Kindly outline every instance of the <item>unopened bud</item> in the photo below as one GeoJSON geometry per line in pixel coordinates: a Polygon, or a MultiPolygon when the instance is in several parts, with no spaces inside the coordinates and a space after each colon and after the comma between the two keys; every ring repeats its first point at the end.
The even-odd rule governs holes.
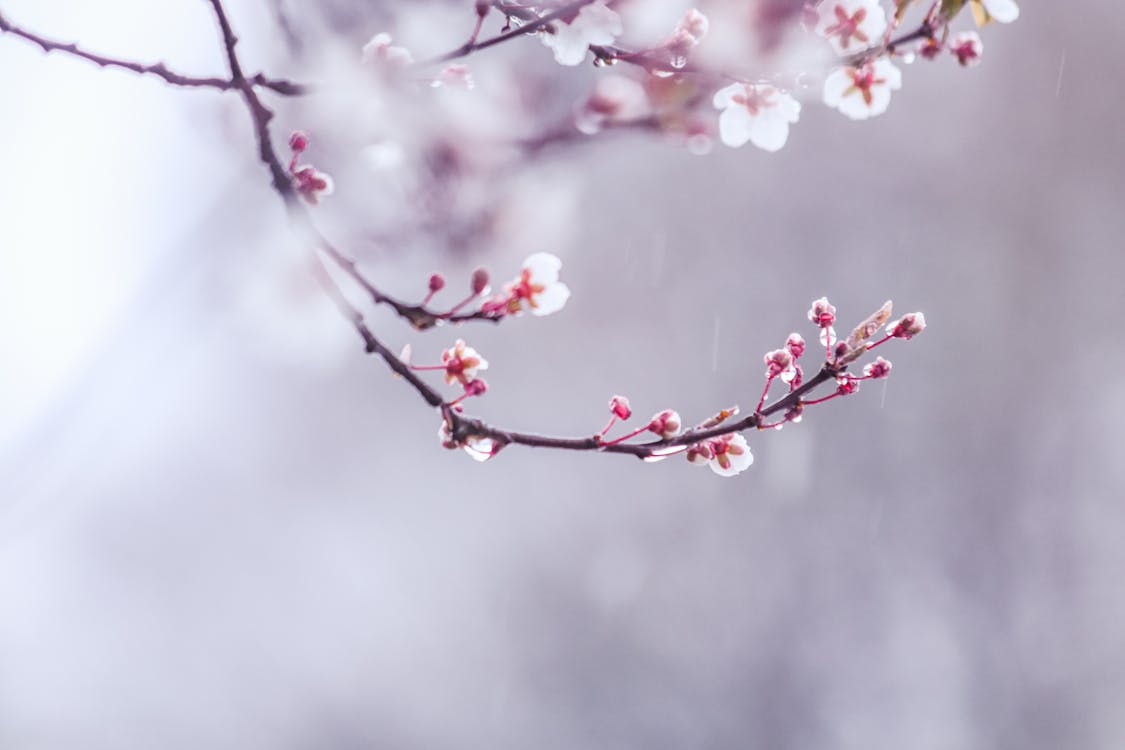
{"type": "Polygon", "coordinates": [[[679,414],[675,410],[668,409],[654,415],[647,429],[666,440],[678,434],[682,427],[682,422],[679,414]]]}
{"type": "Polygon", "coordinates": [[[294,131],[291,135],[289,141],[289,146],[292,151],[296,153],[301,153],[309,146],[309,137],[302,131],[294,131]]]}
{"type": "Polygon", "coordinates": [[[464,385],[464,389],[466,396],[476,396],[484,394],[488,388],[487,382],[481,378],[477,378],[470,381],[464,385]]]}
{"type": "Polygon", "coordinates": [[[619,395],[614,395],[609,402],[610,411],[620,419],[625,420],[629,419],[631,415],[631,408],[627,398],[619,395]]]}
{"type": "Polygon", "coordinates": [[[474,295],[480,295],[486,293],[489,287],[490,273],[485,267],[478,267],[472,272],[471,281],[471,289],[474,295]]]}
{"type": "Polygon", "coordinates": [[[429,279],[428,286],[430,293],[435,293],[444,288],[446,282],[443,276],[439,273],[433,273],[429,279]]]}

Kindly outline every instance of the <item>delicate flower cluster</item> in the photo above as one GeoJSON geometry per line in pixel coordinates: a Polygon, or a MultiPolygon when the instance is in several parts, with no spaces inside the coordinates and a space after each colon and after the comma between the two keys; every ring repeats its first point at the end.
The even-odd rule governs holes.
{"type": "Polygon", "coordinates": [[[313,205],[318,204],[321,198],[332,194],[334,190],[334,184],[332,178],[328,175],[319,171],[311,165],[303,165],[299,164],[300,155],[308,148],[310,141],[308,135],[300,131],[294,131],[290,137],[289,144],[292,154],[288,167],[294,189],[307,202],[313,205]]]}
{"type": "MultiPolygon", "coordinates": [[[[591,94],[575,108],[574,127],[588,135],[609,127],[628,125],[659,131],[683,141],[694,153],[708,152],[713,133],[728,147],[737,148],[749,143],[768,152],[779,151],[788,141],[790,126],[798,122],[802,104],[780,84],[781,76],[746,78],[692,64],[692,56],[709,32],[711,21],[698,8],[689,8],[665,39],[643,49],[627,50],[614,46],[626,30],[613,0],[593,0],[585,3],[496,3],[507,19],[505,31],[514,24],[530,24],[561,66],[579,66],[592,52],[596,64],[631,62],[645,72],[641,81],[618,75],[597,81],[591,94]],[[719,113],[717,125],[696,112],[707,100],[719,113]],[[720,79],[725,85],[713,88],[720,79]]],[[[909,63],[917,53],[931,59],[946,50],[965,67],[979,64],[984,46],[977,32],[961,32],[948,39],[943,31],[967,3],[980,25],[992,20],[1008,23],[1017,19],[1020,11],[1014,0],[947,0],[932,3],[918,31],[903,35],[901,45],[891,37],[912,1],[894,0],[891,14],[880,0],[813,0],[796,11],[781,0],[773,0],[787,9],[767,12],[783,20],[804,16],[805,28],[824,39],[841,61],[824,77],[821,101],[853,120],[866,120],[887,112],[893,92],[902,88],[902,72],[893,60],[900,57],[909,63]],[[914,39],[921,39],[915,50],[899,49],[914,39]]],[[[414,65],[411,53],[380,32],[363,49],[362,59],[386,71],[401,70],[414,65]]],[[[472,79],[466,66],[453,63],[430,80],[434,87],[472,88],[472,79]]],[[[477,2],[477,25],[464,49],[470,51],[493,4],[477,2]]]]}

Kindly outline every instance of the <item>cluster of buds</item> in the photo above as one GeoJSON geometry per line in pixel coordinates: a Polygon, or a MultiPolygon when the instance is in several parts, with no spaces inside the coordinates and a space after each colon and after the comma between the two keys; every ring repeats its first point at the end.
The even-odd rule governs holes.
{"type": "MultiPolygon", "coordinates": [[[[835,334],[836,309],[825,297],[812,301],[807,317],[820,330],[826,358],[817,376],[806,383],[800,362],[806,351],[806,342],[798,332],[790,334],[782,347],[764,354],[766,384],[753,414],[727,427],[725,423],[739,413],[738,407],[725,408],[686,432],[678,411],[665,408],[640,425],[611,439],[610,433],[617,423],[630,421],[635,413],[627,396],[613,395],[606,404],[610,416],[604,427],[592,436],[589,448],[620,451],[624,448],[652,463],[681,453],[691,465],[708,466],[719,476],[733,476],[752,466],[754,458],[742,431],[749,428],[779,429],[789,422],[800,422],[806,407],[858,392],[862,381],[888,378],[893,365],[881,356],[866,364],[860,376],[846,371],[861,355],[894,338],[908,340],[925,329],[924,315],[916,311],[891,322],[892,303],[888,301],[860,323],[842,340],[835,334]],[[767,408],[770,387],[776,380],[788,385],[787,393],[767,408]],[[828,395],[814,399],[804,399],[806,393],[834,379],[836,388],[828,395]],[[622,445],[647,432],[656,440],[622,445]],[[779,413],[779,421],[767,424],[766,417],[779,413]]],[[[490,435],[480,435],[481,422],[457,419],[463,399],[483,393],[488,387],[476,373],[488,367],[486,359],[460,339],[442,354],[441,365],[411,366],[416,370],[442,370],[447,384],[461,386],[463,395],[443,404],[443,423],[439,433],[444,447],[463,448],[478,460],[486,460],[514,438],[509,434],[489,430],[490,435]],[[454,435],[458,423],[465,434],[454,435]]],[[[402,357],[408,361],[408,351],[402,357]]]]}
{"type": "Polygon", "coordinates": [[[310,204],[314,205],[318,204],[321,198],[330,195],[334,190],[334,184],[332,178],[328,175],[319,171],[311,165],[305,164],[299,164],[300,157],[308,147],[310,142],[308,135],[300,131],[295,131],[290,135],[289,144],[292,155],[288,167],[293,187],[300,196],[310,204]]]}

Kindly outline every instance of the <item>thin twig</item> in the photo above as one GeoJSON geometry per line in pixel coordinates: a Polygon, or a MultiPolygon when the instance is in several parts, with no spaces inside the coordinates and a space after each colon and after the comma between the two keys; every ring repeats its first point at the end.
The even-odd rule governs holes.
{"type": "MultiPolygon", "coordinates": [[[[160,78],[170,85],[191,88],[207,88],[222,91],[229,91],[235,87],[231,80],[219,77],[200,77],[181,74],[169,69],[164,62],[146,64],[97,54],[81,48],[77,44],[56,41],[31,32],[11,22],[0,13],[0,32],[8,33],[37,45],[46,53],[58,52],[84,59],[104,68],[115,68],[127,70],[142,75],[152,75],[160,78]]],[[[273,79],[259,73],[246,79],[250,85],[268,89],[285,96],[297,96],[308,93],[308,87],[283,79],[273,79]]]]}

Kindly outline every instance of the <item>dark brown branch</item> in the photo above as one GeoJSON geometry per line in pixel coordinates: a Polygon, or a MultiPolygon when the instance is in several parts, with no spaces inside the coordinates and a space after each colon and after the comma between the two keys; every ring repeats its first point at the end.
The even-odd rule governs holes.
{"type": "MultiPolygon", "coordinates": [[[[123,69],[142,75],[153,75],[172,85],[190,88],[208,88],[221,91],[229,91],[235,87],[232,81],[221,77],[205,77],[189,76],[172,71],[162,62],[147,64],[96,54],[83,49],[74,43],[66,43],[48,39],[15,25],[0,13],[0,32],[8,33],[37,45],[46,53],[59,52],[87,60],[101,67],[123,69]]],[[[285,96],[295,96],[307,93],[307,87],[287,80],[267,78],[264,74],[259,73],[245,80],[251,85],[268,89],[285,96]]]]}

